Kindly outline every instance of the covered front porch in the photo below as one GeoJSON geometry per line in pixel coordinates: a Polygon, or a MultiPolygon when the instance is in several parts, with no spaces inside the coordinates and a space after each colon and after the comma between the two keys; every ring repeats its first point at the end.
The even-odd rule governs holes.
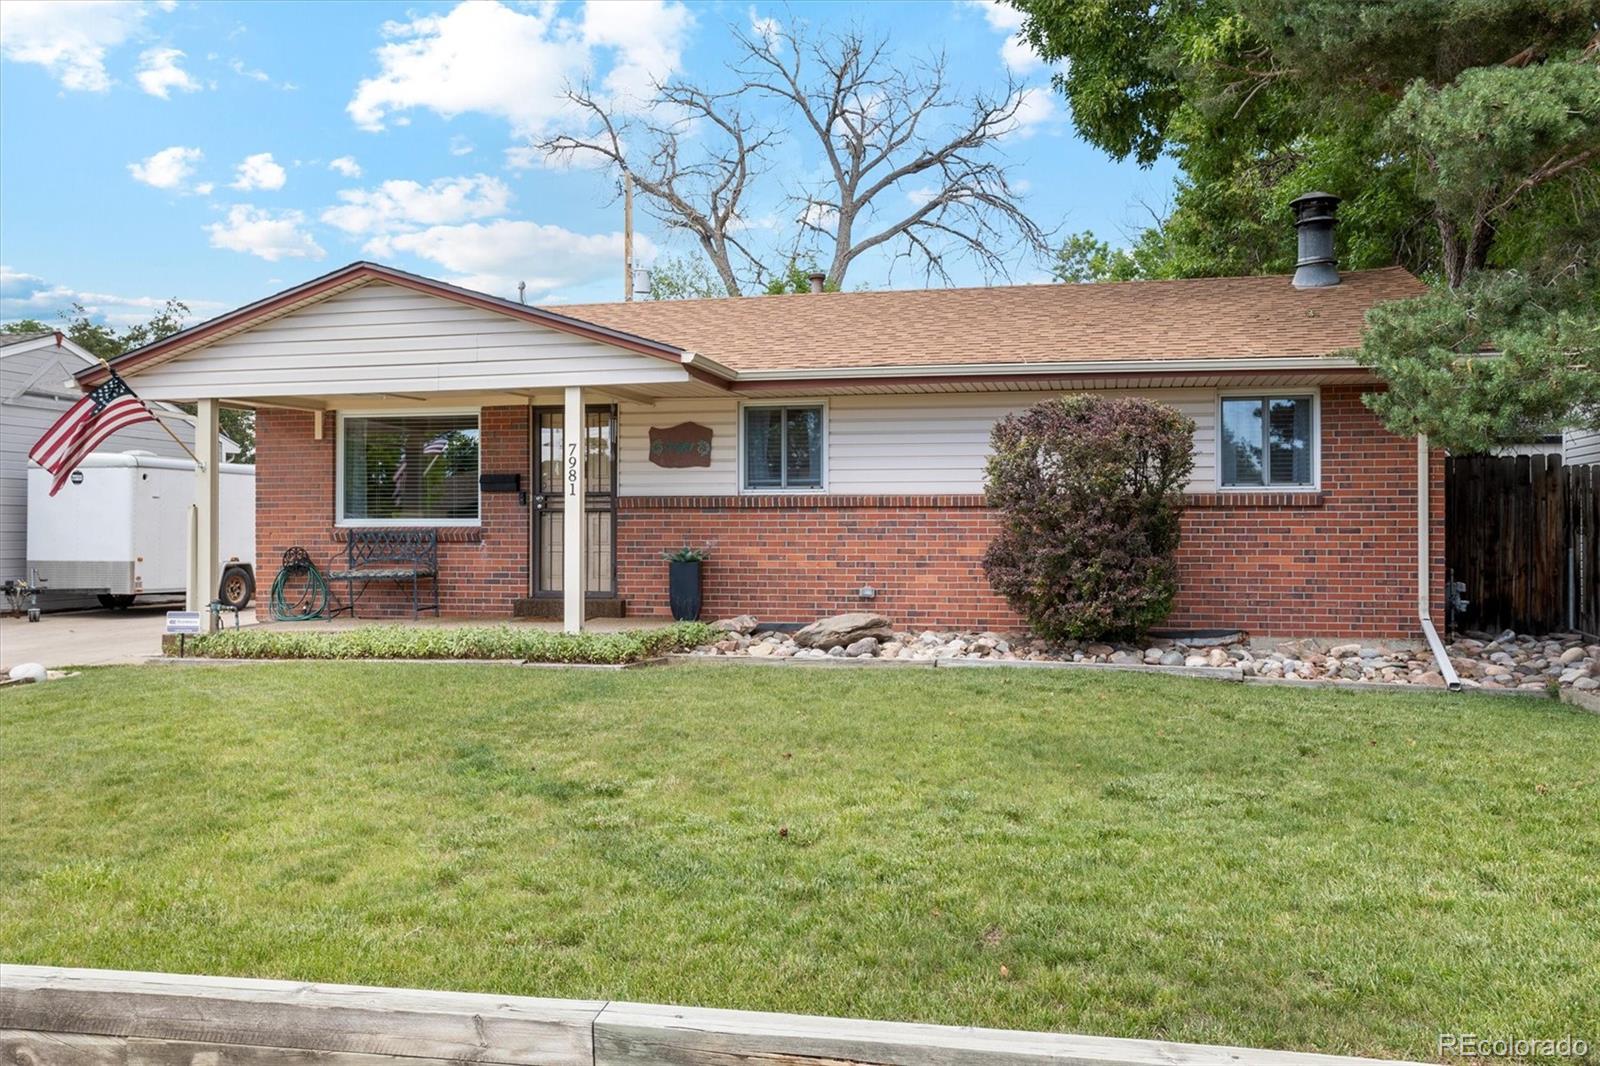
{"type": "MultiPolygon", "coordinates": [[[[220,572],[217,424],[223,407],[251,408],[257,425],[256,585],[264,602],[287,549],[301,547],[324,574],[363,570],[350,548],[379,531],[426,531],[437,558],[418,578],[330,578],[343,620],[412,615],[411,584],[434,587],[433,616],[548,618],[577,633],[595,613],[617,615],[618,406],[650,406],[665,398],[727,397],[728,371],[677,348],[368,264],[359,264],[134,352],[116,369],[142,398],[195,403],[201,448],[190,543],[188,607],[206,615],[220,572]]],[[[378,556],[366,568],[401,575],[407,568],[378,556]]]]}

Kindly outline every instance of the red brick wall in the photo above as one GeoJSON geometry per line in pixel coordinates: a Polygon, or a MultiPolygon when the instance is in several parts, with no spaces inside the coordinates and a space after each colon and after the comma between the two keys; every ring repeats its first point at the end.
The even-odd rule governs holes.
{"type": "MultiPolygon", "coordinates": [[[[1180,596],[1169,625],[1180,627],[1238,625],[1261,634],[1410,635],[1417,634],[1416,441],[1388,433],[1361,401],[1362,388],[1347,386],[1322,388],[1322,491],[1314,500],[1264,497],[1265,507],[1219,495],[1196,498],[1184,518],[1180,596]]],[[[1430,534],[1432,613],[1437,624],[1443,621],[1444,542],[1443,453],[1431,455],[1430,534]]]]}
{"type": "MultiPolygon", "coordinates": [[[[712,549],[704,573],[707,617],[749,612],[767,620],[799,621],[868,604],[906,627],[1016,628],[1018,619],[989,588],[980,564],[994,518],[977,496],[897,497],[622,497],[618,517],[618,585],[632,615],[668,614],[665,552],[688,544],[712,549]],[[871,602],[856,596],[862,584],[879,591],[871,602]]],[[[1188,628],[1241,627],[1262,635],[1411,635],[1416,633],[1415,441],[1387,434],[1360,401],[1361,388],[1329,386],[1322,390],[1322,490],[1313,497],[1273,494],[1195,496],[1185,515],[1178,602],[1170,625],[1188,628]]],[[[266,410],[258,413],[258,567],[264,596],[285,547],[299,543],[332,570],[344,547],[334,521],[334,437],[331,413],[321,442],[313,439],[311,414],[266,410]]],[[[511,493],[484,495],[482,529],[443,531],[441,590],[445,613],[504,616],[528,587],[528,512],[511,493]]],[[[527,408],[503,407],[483,410],[483,470],[521,473],[528,484],[527,408]]],[[[1442,618],[1443,546],[1443,459],[1434,455],[1431,508],[1435,618],[1442,618]]],[[[407,610],[409,591],[374,586],[361,603],[364,614],[407,610]]]]}
{"type": "MultiPolygon", "coordinates": [[[[618,581],[632,614],[667,614],[666,568],[661,553],[688,544],[712,549],[705,571],[705,614],[715,618],[745,612],[770,620],[803,621],[827,613],[869,606],[905,626],[1015,628],[1018,618],[989,588],[980,564],[994,521],[979,497],[737,497],[623,498],[619,518],[618,581]],[[869,602],[856,595],[862,585],[872,585],[879,595],[869,602]]],[[[1329,387],[1322,389],[1322,491],[1317,494],[1209,494],[1192,496],[1183,521],[1179,596],[1169,625],[1176,628],[1243,628],[1258,634],[1395,636],[1416,634],[1416,441],[1387,433],[1361,401],[1361,387],[1329,387]]],[[[1432,456],[1431,539],[1435,620],[1443,619],[1443,458],[1432,456]]]]}
{"type": "Polygon", "coordinates": [[[975,496],[903,497],[732,496],[728,497],[621,498],[618,528],[618,585],[631,614],[668,614],[665,552],[688,545],[711,549],[703,574],[706,618],[748,613],[773,621],[808,621],[822,615],[871,608],[908,627],[1018,628],[1018,619],[988,585],[980,564],[993,528],[993,513],[975,496]],[[875,587],[878,596],[869,602],[856,595],[863,584],[875,587]]]}
{"type": "MultiPolygon", "coordinates": [[[[257,566],[259,594],[264,602],[286,547],[304,546],[325,573],[343,567],[345,542],[335,520],[335,413],[325,413],[323,440],[314,439],[313,414],[263,408],[257,412],[257,566]]],[[[489,493],[482,496],[482,525],[477,529],[447,528],[440,530],[440,596],[443,614],[509,616],[514,599],[528,594],[529,518],[516,493],[489,493]]],[[[483,408],[481,419],[481,467],[485,472],[521,472],[524,488],[529,484],[528,407],[483,408]]],[[[362,615],[410,616],[410,586],[376,582],[361,597],[359,610],[362,615]]],[[[345,583],[335,582],[335,596],[344,600],[345,583]]]]}

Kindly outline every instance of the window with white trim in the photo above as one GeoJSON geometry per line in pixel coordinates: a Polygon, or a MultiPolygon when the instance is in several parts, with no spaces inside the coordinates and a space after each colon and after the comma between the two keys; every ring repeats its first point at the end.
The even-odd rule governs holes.
{"type": "Polygon", "coordinates": [[[350,415],[340,418],[340,520],[348,523],[413,524],[472,524],[479,520],[479,418],[476,412],[448,414],[350,415]]]}
{"type": "Polygon", "coordinates": [[[816,490],[823,488],[826,412],[821,404],[774,406],[746,406],[742,413],[742,446],[743,488],[748,491],[816,490]]]}
{"type": "Polygon", "coordinates": [[[1315,398],[1309,395],[1263,395],[1259,396],[1225,396],[1221,398],[1219,480],[1224,488],[1307,488],[1315,485],[1315,398]]]}

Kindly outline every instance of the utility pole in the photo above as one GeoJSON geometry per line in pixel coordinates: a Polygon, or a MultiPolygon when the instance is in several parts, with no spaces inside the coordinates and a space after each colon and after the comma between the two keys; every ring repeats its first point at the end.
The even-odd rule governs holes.
{"type": "Polygon", "coordinates": [[[631,173],[624,167],[622,174],[624,209],[624,268],[625,272],[624,293],[624,301],[631,302],[634,298],[633,233],[633,199],[631,173]]]}

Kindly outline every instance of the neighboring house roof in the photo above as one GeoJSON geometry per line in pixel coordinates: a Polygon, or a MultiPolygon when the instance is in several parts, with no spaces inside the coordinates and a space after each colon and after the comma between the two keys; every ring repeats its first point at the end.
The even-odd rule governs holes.
{"type": "MultiPolygon", "coordinates": [[[[80,380],[85,373],[100,369],[100,358],[55,330],[31,333],[0,333],[0,359],[49,348],[63,357],[55,362],[47,362],[8,395],[0,396],[0,402],[43,402],[70,405],[76,395],[70,384],[75,378],[80,380]],[[75,361],[84,365],[76,369],[69,365],[75,361]]],[[[196,417],[169,403],[150,400],[149,404],[163,419],[188,423],[192,428],[196,417]]],[[[219,434],[220,446],[225,455],[239,452],[239,444],[224,434],[219,434]]]]}
{"type": "Polygon", "coordinates": [[[53,330],[27,333],[0,333],[0,350],[11,346],[55,336],[53,330]]]}
{"type": "Polygon", "coordinates": [[[652,338],[704,355],[739,372],[852,370],[890,367],[1181,361],[1321,357],[1359,344],[1365,311],[1381,302],[1418,295],[1426,286],[1406,270],[1399,267],[1346,273],[1338,286],[1297,291],[1286,276],[1215,278],[1163,281],[858,292],[561,306],[562,314],[652,338]]]}

